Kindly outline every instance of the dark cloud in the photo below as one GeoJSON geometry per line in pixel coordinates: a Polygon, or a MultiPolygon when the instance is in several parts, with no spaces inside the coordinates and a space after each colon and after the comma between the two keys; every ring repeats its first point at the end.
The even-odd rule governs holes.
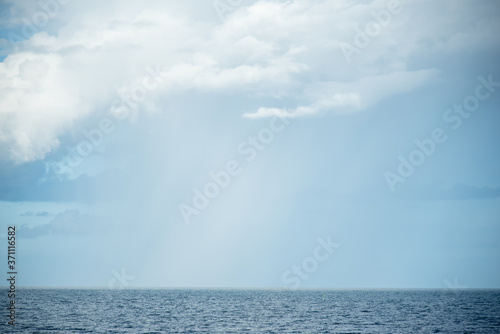
{"type": "Polygon", "coordinates": [[[83,175],[74,180],[68,180],[60,181],[55,175],[48,175],[47,170],[43,162],[37,162],[33,163],[27,163],[20,165],[0,164],[0,201],[17,202],[93,202],[97,199],[96,192],[97,187],[106,182],[111,178],[116,178],[116,171],[105,173],[91,178],[83,175]]]}
{"type": "Polygon", "coordinates": [[[113,219],[85,214],[81,214],[78,210],[68,210],[55,216],[53,220],[49,223],[32,228],[28,228],[26,225],[22,225],[19,230],[19,237],[30,239],[48,235],[78,236],[87,235],[92,235],[98,233],[102,233],[110,230],[114,223],[113,219]]]}

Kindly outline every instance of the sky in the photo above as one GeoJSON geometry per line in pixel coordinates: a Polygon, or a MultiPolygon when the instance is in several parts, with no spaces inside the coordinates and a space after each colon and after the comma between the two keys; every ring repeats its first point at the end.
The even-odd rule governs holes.
{"type": "Polygon", "coordinates": [[[0,4],[0,258],[7,258],[7,228],[16,226],[16,260],[19,287],[192,288],[500,288],[500,38],[500,6],[496,0],[389,1],[383,0],[193,1],[2,0],[0,4]]]}

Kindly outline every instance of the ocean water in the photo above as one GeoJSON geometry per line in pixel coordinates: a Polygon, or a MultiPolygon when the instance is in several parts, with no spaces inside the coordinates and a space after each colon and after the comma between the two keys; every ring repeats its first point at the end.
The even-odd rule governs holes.
{"type": "Polygon", "coordinates": [[[21,289],[16,296],[16,328],[7,325],[7,290],[3,289],[4,303],[0,333],[212,333],[436,333],[500,333],[500,290],[416,290],[411,291],[393,290],[240,290],[123,290],[21,289]]]}

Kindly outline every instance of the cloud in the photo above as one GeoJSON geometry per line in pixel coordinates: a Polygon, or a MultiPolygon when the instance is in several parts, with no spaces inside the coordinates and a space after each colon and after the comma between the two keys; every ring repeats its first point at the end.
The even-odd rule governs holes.
{"type": "Polygon", "coordinates": [[[46,211],[35,213],[34,213],[31,211],[27,211],[19,216],[28,216],[43,217],[47,217],[54,216],[54,215],[46,211]]]}
{"type": "Polygon", "coordinates": [[[306,88],[308,98],[317,101],[307,106],[300,106],[292,109],[270,108],[261,107],[254,113],[244,113],[243,117],[251,119],[256,119],[275,116],[285,118],[294,118],[302,116],[308,116],[330,111],[336,114],[343,114],[360,111],[369,108],[385,98],[410,91],[437,79],[440,71],[434,69],[409,72],[397,72],[383,75],[367,77],[361,79],[354,82],[345,83],[341,82],[313,83],[306,88]]]}
{"type": "Polygon", "coordinates": [[[73,180],[61,182],[55,177],[49,178],[46,177],[47,172],[46,167],[42,162],[34,162],[16,166],[2,166],[0,163],[0,201],[17,202],[73,202],[78,201],[87,202],[93,202],[99,198],[94,189],[99,185],[113,180],[120,174],[116,171],[102,174],[94,178],[83,175],[73,180]]]}
{"type": "Polygon", "coordinates": [[[104,109],[110,110],[114,100],[144,77],[146,67],[162,63],[164,83],[156,94],[166,94],[191,90],[206,91],[268,91],[272,95],[273,85],[286,86],[291,80],[292,75],[306,69],[295,58],[301,49],[287,46],[278,48],[248,36],[242,36],[228,40],[222,40],[205,32],[210,30],[191,21],[144,9],[133,18],[115,17],[100,23],[82,21],[78,27],[62,27],[58,37],[51,36],[45,32],[40,32],[18,46],[0,65],[0,157],[18,163],[40,160],[58,148],[62,135],[74,135],[75,124],[104,109]],[[234,44],[234,51],[224,52],[229,44],[234,44]]]}
{"type": "Polygon", "coordinates": [[[52,221],[46,224],[30,228],[25,225],[20,226],[19,237],[30,239],[48,235],[81,236],[109,231],[114,224],[113,220],[108,218],[95,216],[86,214],[82,214],[77,210],[67,210],[62,213],[56,215],[52,221]]]}
{"type": "Polygon", "coordinates": [[[317,108],[313,107],[305,107],[302,106],[292,109],[268,108],[264,107],[259,108],[256,113],[247,113],[243,114],[243,117],[251,119],[255,119],[272,117],[289,118],[293,118],[305,115],[311,115],[317,113],[317,108]]]}
{"type": "Polygon", "coordinates": [[[319,101],[307,106],[299,106],[295,108],[288,109],[272,108],[261,107],[254,113],[244,113],[243,117],[251,119],[267,118],[276,116],[282,118],[294,118],[304,116],[310,116],[331,109],[338,109],[340,114],[342,109],[346,110],[353,109],[360,109],[360,96],[356,93],[348,93],[344,94],[335,94],[332,96],[322,96],[319,101]]]}
{"type": "MultiPolygon", "coordinates": [[[[366,109],[382,99],[425,84],[433,79],[434,72],[424,62],[413,61],[422,56],[447,54],[451,48],[456,52],[465,48],[490,48],[497,44],[494,15],[497,11],[494,5],[475,6],[463,1],[442,1],[439,10],[431,10],[432,2],[402,4],[403,10],[348,67],[339,48],[340,43],[352,42],[356,26],[362,27],[373,18],[371,12],[385,8],[388,2],[379,0],[370,2],[299,0],[285,2],[261,1],[241,6],[220,23],[212,6],[192,1],[168,3],[150,0],[131,3],[91,1],[64,5],[47,30],[39,32],[12,47],[9,54],[0,65],[0,159],[21,163],[40,160],[65,145],[63,141],[80,135],[81,124],[92,117],[113,116],[113,101],[144,78],[146,67],[160,64],[164,79],[162,84],[146,96],[136,112],[157,112],[163,109],[157,104],[160,98],[188,92],[192,95],[206,92],[222,97],[229,95],[276,99],[275,106],[261,106],[257,111],[244,114],[247,119],[273,116],[296,117],[321,114],[325,112],[343,113],[366,109]],[[285,108],[277,103],[286,99],[296,99],[295,107],[285,108]],[[471,13],[462,21],[450,20],[463,12],[471,13]]],[[[21,22],[39,8],[36,1],[10,1],[11,25],[21,22]]]]}
{"type": "Polygon", "coordinates": [[[61,55],[47,54],[37,54],[29,52],[22,52],[7,57],[4,62],[0,64],[0,142],[3,148],[0,154],[6,155],[15,162],[33,161],[41,159],[59,145],[59,140],[57,134],[63,133],[63,129],[69,126],[78,116],[82,116],[88,113],[90,109],[88,105],[76,91],[76,84],[65,73],[63,62],[61,55]]]}

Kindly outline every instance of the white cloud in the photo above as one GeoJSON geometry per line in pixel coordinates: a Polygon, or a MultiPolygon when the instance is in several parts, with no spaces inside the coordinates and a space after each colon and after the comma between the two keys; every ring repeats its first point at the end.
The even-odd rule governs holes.
{"type": "Polygon", "coordinates": [[[296,108],[292,109],[268,108],[264,107],[259,108],[256,113],[247,113],[243,114],[243,117],[251,119],[255,119],[272,117],[289,118],[293,118],[305,115],[311,115],[317,112],[313,107],[305,107],[301,106],[296,108]]]}
{"type": "MultiPolygon", "coordinates": [[[[151,0],[142,2],[72,2],[62,7],[56,19],[64,23],[52,35],[42,32],[17,45],[0,66],[0,157],[19,163],[41,159],[59,147],[61,136],[76,130],[75,124],[93,115],[102,115],[103,109],[112,114],[111,106],[118,93],[133,85],[144,76],[146,66],[162,65],[165,81],[149,97],[163,96],[180,92],[207,92],[287,99],[295,99],[297,108],[262,107],[254,113],[244,114],[247,119],[273,116],[296,117],[323,113],[332,110],[336,113],[363,110],[384,98],[422,85],[436,76],[436,72],[426,68],[407,70],[407,60],[422,54],[445,52],[450,48],[456,51],[472,43],[478,47],[490,47],[496,37],[491,33],[484,35],[484,31],[498,24],[478,9],[470,9],[476,24],[456,20],[458,14],[471,6],[463,1],[444,1],[439,11],[432,11],[432,2],[402,3],[403,11],[349,66],[339,48],[340,43],[352,41],[356,24],[362,27],[372,18],[371,11],[386,8],[387,1],[377,0],[369,3],[344,1],[299,0],[285,2],[261,1],[240,6],[222,24],[210,4],[201,5],[193,1],[166,4],[160,1],[151,0]],[[446,28],[450,21],[454,29],[446,28]]],[[[33,1],[14,2],[13,15],[29,15],[29,11],[40,10],[33,1]]],[[[145,101],[142,109],[159,109],[150,101],[145,101]]]]}
{"type": "Polygon", "coordinates": [[[332,108],[338,110],[340,114],[342,109],[347,110],[354,108],[359,108],[360,104],[360,96],[354,93],[346,94],[334,94],[331,96],[324,96],[319,101],[314,103],[309,106],[299,106],[295,108],[287,109],[261,107],[254,113],[247,113],[243,114],[243,117],[251,119],[255,119],[271,117],[290,118],[294,118],[304,116],[309,116],[314,115],[332,108]]]}
{"type": "Polygon", "coordinates": [[[251,119],[256,119],[270,117],[294,118],[302,116],[309,116],[319,114],[325,112],[332,112],[335,114],[342,114],[360,111],[368,108],[374,105],[381,100],[390,96],[407,92],[417,88],[432,80],[435,80],[439,74],[439,70],[424,70],[412,72],[397,72],[389,74],[368,77],[352,82],[338,82],[314,83],[310,85],[306,88],[306,95],[308,100],[316,101],[307,106],[301,106],[291,109],[271,108],[261,107],[254,113],[244,113],[243,117],[251,119]]]}
{"type": "Polygon", "coordinates": [[[20,52],[8,57],[0,66],[0,142],[3,148],[0,154],[7,155],[15,162],[21,162],[41,159],[49,152],[58,146],[59,141],[56,135],[60,133],[73,122],[76,117],[80,117],[90,112],[87,102],[82,99],[78,91],[77,83],[72,82],[70,78],[65,74],[61,56],[56,54],[35,54],[28,52],[20,52]]]}

